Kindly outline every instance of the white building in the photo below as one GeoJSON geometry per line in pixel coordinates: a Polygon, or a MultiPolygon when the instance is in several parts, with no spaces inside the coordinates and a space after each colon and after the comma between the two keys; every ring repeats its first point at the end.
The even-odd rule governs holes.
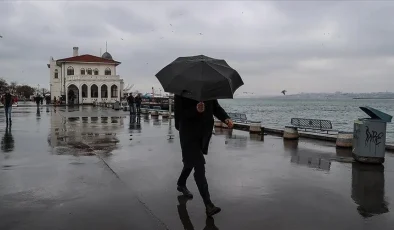
{"type": "Polygon", "coordinates": [[[58,99],[62,96],[66,98],[66,103],[69,104],[73,98],[75,104],[90,104],[96,102],[109,102],[113,103],[123,97],[123,89],[124,85],[123,81],[117,73],[115,68],[121,63],[114,60],[110,54],[106,52],[100,57],[87,54],[81,55],[78,54],[78,47],[73,47],[73,57],[55,60],[51,56],[48,66],[50,70],[50,91],[52,99],[55,97],[58,99]]]}

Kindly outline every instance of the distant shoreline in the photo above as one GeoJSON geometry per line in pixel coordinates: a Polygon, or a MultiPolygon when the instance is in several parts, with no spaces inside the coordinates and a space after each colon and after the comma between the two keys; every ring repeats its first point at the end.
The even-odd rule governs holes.
{"type": "Polygon", "coordinates": [[[394,98],[376,98],[370,97],[372,98],[367,97],[363,98],[357,98],[359,97],[355,98],[351,98],[353,99],[357,99],[355,100],[362,99],[380,99],[378,100],[384,99],[389,100],[393,100],[394,98]]]}

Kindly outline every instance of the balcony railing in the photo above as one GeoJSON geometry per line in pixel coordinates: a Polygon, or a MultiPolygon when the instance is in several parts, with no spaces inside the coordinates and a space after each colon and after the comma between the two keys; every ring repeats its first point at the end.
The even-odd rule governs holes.
{"type": "Polygon", "coordinates": [[[88,81],[107,81],[120,80],[120,76],[118,75],[73,75],[69,76],[66,76],[66,81],[79,81],[83,80],[88,81]]]}

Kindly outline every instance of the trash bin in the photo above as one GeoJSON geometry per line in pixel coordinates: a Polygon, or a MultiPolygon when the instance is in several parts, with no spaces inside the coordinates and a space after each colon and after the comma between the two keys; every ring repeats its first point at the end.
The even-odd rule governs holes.
{"type": "Polygon", "coordinates": [[[385,155],[386,132],[386,128],[387,122],[391,122],[392,116],[370,107],[361,107],[359,108],[371,117],[369,118],[363,118],[357,119],[354,123],[353,150],[352,148],[353,157],[356,161],[368,163],[383,163],[385,155]]]}

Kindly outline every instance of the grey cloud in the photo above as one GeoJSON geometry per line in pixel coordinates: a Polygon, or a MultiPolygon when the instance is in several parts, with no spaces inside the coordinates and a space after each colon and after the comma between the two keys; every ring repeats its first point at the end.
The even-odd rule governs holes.
{"type": "Polygon", "coordinates": [[[232,2],[187,2],[183,1],[165,2],[86,2],[75,1],[66,3],[24,2],[0,2],[0,34],[4,36],[0,41],[0,67],[2,71],[1,77],[31,84],[48,85],[48,71],[46,67],[49,57],[60,58],[71,56],[73,46],[80,46],[80,54],[90,53],[98,56],[100,48],[105,48],[105,41],[108,41],[108,49],[115,59],[122,62],[117,72],[121,74],[127,83],[132,83],[141,91],[149,91],[152,86],[160,87],[154,76],[156,72],[179,56],[202,54],[225,59],[232,66],[238,70],[244,79],[245,85],[239,91],[251,91],[264,94],[275,94],[284,87],[293,93],[302,91],[306,92],[317,91],[386,91],[394,84],[394,80],[391,76],[393,64],[394,50],[391,45],[394,38],[393,24],[394,20],[394,3],[390,2],[320,1],[232,2]],[[21,66],[28,70],[28,76],[21,74],[21,66]]]}

